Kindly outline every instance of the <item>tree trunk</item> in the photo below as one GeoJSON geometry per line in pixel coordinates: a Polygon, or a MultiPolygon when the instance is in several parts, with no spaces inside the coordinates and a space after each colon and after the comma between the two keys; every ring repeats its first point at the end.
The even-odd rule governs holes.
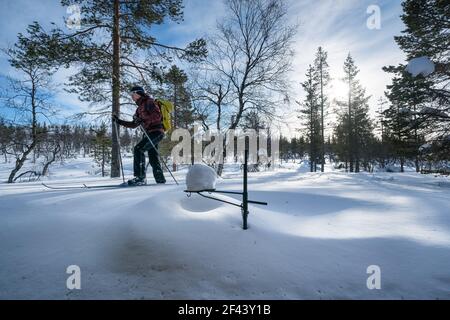
{"type": "MultiPolygon", "coordinates": [[[[173,118],[173,126],[176,130],[177,126],[177,122],[178,122],[176,110],[177,100],[177,86],[175,82],[174,84],[174,90],[173,95],[174,93],[173,99],[174,103],[173,104],[174,108],[173,113],[174,117],[173,118]]],[[[172,171],[175,172],[177,171],[177,165],[174,161],[174,158],[173,160],[172,167],[172,171]]]]}
{"type": "Polygon", "coordinates": [[[11,172],[8,179],[8,183],[12,183],[14,182],[14,178],[18,171],[20,170],[27,159],[27,156],[32,152],[35,147],[36,143],[36,141],[33,141],[33,142],[28,148],[22,155],[22,157],[21,157],[16,160],[16,164],[14,169],[11,172]]]}
{"type": "Polygon", "coordinates": [[[415,154],[415,162],[416,172],[419,173],[420,171],[419,161],[419,157],[417,151],[418,146],[419,148],[419,142],[417,129],[416,124],[416,117],[417,119],[416,110],[416,104],[414,104],[414,118],[415,126],[414,130],[415,146],[416,149],[415,154]]]}
{"type": "MultiPolygon", "coordinates": [[[[31,96],[32,116],[32,143],[36,145],[37,135],[37,123],[36,102],[36,89],[35,80],[33,76],[31,76],[31,81],[32,85],[31,92],[31,96]]],[[[36,161],[36,152],[33,152],[33,159],[33,163],[37,162],[36,161]]],[[[37,148],[33,148],[33,151],[36,149],[37,148]]]]}
{"type": "Polygon", "coordinates": [[[244,97],[242,92],[243,90],[243,84],[241,87],[241,91],[239,94],[238,100],[239,102],[239,109],[236,115],[232,116],[232,123],[229,129],[232,130],[236,129],[239,123],[243,113],[244,109],[244,97]]]}
{"type": "Polygon", "coordinates": [[[313,101],[311,101],[310,114],[310,172],[314,172],[315,166],[315,159],[314,140],[314,106],[313,101]]]}
{"type": "Polygon", "coordinates": [[[31,145],[27,147],[29,148],[22,154],[22,156],[16,159],[16,164],[14,169],[12,170],[8,179],[8,183],[14,183],[14,178],[18,171],[20,170],[27,159],[28,155],[34,150],[37,144],[37,121],[36,90],[37,90],[34,76],[31,74],[31,92],[30,96],[31,100],[32,121],[31,125],[32,135],[31,139],[32,139],[31,145]]]}
{"type": "MultiPolygon", "coordinates": [[[[226,141],[227,140],[223,139],[222,160],[218,165],[217,170],[217,172],[216,170],[217,175],[221,177],[223,172],[225,160],[227,155],[226,152],[226,141]]],[[[220,130],[220,126],[218,124],[218,130],[220,130]]]]}
{"type": "Polygon", "coordinates": [[[48,169],[51,164],[54,160],[54,159],[53,157],[53,161],[48,161],[44,166],[42,172],[42,176],[46,176],[48,172],[48,169]]]}
{"type": "MultiPolygon", "coordinates": [[[[114,15],[113,38],[113,71],[112,84],[112,114],[119,116],[120,114],[120,43],[119,4],[119,0],[114,0],[114,15]]],[[[119,142],[116,138],[119,136],[119,132],[115,132],[117,126],[117,131],[119,131],[118,125],[116,126],[112,122],[112,144],[111,167],[111,176],[112,178],[120,176],[119,146],[119,142]]]]}
{"type": "Polygon", "coordinates": [[[321,172],[324,172],[325,158],[325,151],[324,130],[324,103],[323,82],[323,66],[321,61],[320,67],[320,71],[321,91],[321,172]]]}
{"type": "Polygon", "coordinates": [[[42,172],[42,176],[46,176],[48,171],[49,166],[56,160],[56,156],[60,149],[61,148],[57,147],[53,150],[52,154],[52,158],[48,161],[47,162],[44,166],[42,172]]]}
{"type": "Polygon", "coordinates": [[[105,175],[105,146],[102,146],[102,161],[101,163],[102,177],[106,176],[105,175]]]}
{"type": "Polygon", "coordinates": [[[351,112],[351,80],[349,76],[349,83],[348,104],[348,158],[349,162],[350,172],[354,172],[353,151],[353,130],[351,112]]]}

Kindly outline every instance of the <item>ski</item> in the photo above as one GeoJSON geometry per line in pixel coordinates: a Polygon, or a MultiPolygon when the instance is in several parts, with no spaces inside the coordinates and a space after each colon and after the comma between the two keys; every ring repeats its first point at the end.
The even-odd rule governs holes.
{"type": "Polygon", "coordinates": [[[129,185],[125,184],[121,183],[123,184],[115,185],[97,185],[91,186],[84,184],[83,183],[83,187],[88,189],[105,188],[121,188],[130,187],[129,185]]]}
{"type": "Polygon", "coordinates": [[[129,185],[126,183],[121,183],[123,184],[115,185],[96,185],[92,186],[84,184],[83,183],[83,187],[88,189],[105,188],[129,188],[140,187],[151,186],[155,186],[159,184],[154,183],[150,183],[142,185],[129,185]]]}
{"type": "Polygon", "coordinates": [[[51,186],[44,183],[41,183],[43,186],[49,189],[56,190],[61,190],[78,189],[83,189],[86,187],[82,186],[60,186],[62,187],[51,186]]]}
{"type": "Polygon", "coordinates": [[[49,189],[56,190],[62,190],[83,189],[105,189],[112,188],[110,189],[119,188],[130,188],[146,186],[154,186],[159,184],[153,184],[137,185],[131,186],[127,184],[111,185],[94,185],[92,186],[84,184],[81,186],[60,186],[62,187],[51,186],[44,183],[42,183],[43,186],[49,189]]]}

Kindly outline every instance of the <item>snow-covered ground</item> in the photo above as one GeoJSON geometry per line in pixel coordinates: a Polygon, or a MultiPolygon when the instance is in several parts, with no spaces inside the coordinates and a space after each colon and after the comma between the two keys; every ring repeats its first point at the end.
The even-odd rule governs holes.
{"type": "MultiPolygon", "coordinates": [[[[269,202],[267,207],[250,205],[249,230],[242,230],[239,208],[193,195],[189,199],[183,191],[186,169],[175,174],[181,185],[174,185],[167,174],[169,185],[101,190],[47,190],[38,182],[9,185],[0,183],[0,299],[107,299],[111,298],[140,299],[369,299],[450,299],[450,179],[411,173],[346,174],[342,172],[307,173],[307,165],[290,164],[283,169],[249,174],[250,199],[269,202]],[[77,264],[81,269],[81,290],[66,289],[66,267],[77,264]],[[375,264],[381,268],[381,290],[369,290],[366,285],[367,267],[375,264]]],[[[91,159],[77,159],[52,169],[48,184],[73,186],[82,184],[116,184],[122,181],[92,176],[91,159]]],[[[241,176],[237,166],[228,169],[223,179],[218,180],[217,189],[241,190],[241,176]]],[[[3,164],[0,168],[0,180],[6,180],[9,167],[3,164]]],[[[131,159],[126,159],[126,174],[131,175],[131,159]]],[[[229,200],[231,196],[220,196],[229,200]]]]}

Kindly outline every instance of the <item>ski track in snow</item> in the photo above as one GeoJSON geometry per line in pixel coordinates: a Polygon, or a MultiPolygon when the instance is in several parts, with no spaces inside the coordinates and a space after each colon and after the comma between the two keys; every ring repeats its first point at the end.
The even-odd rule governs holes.
{"type": "MultiPolygon", "coordinates": [[[[449,178],[418,175],[414,173],[347,174],[342,172],[308,173],[304,166],[289,164],[288,168],[249,174],[249,199],[269,202],[268,207],[250,205],[249,229],[244,232],[239,208],[193,195],[189,198],[183,193],[185,170],[175,173],[180,185],[173,184],[141,188],[58,190],[48,190],[37,182],[9,185],[0,183],[0,299],[315,299],[450,299],[450,207],[449,178]],[[81,290],[67,290],[65,269],[70,265],[78,265],[81,269],[81,290]],[[381,269],[381,290],[368,290],[366,268],[377,264],[381,269]]],[[[88,161],[81,160],[55,169],[53,178],[44,182],[56,186],[71,186],[120,183],[121,179],[90,177],[86,174],[88,161]]],[[[218,180],[217,189],[238,191],[242,188],[239,169],[235,167],[218,180]]],[[[130,159],[125,159],[126,175],[131,173],[130,159]]],[[[239,196],[219,195],[225,199],[239,200],[239,196]]],[[[0,178],[6,177],[7,169],[0,169],[0,178]]]]}

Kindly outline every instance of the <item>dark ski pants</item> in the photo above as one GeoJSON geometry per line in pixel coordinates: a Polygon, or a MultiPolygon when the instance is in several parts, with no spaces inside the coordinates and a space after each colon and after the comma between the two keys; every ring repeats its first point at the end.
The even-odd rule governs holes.
{"type": "Polygon", "coordinates": [[[145,178],[146,176],[145,154],[148,150],[149,162],[152,167],[153,171],[153,175],[157,183],[161,183],[165,182],[163,171],[159,159],[157,149],[158,151],[158,145],[165,135],[159,131],[147,133],[152,141],[155,147],[154,149],[152,145],[145,134],[142,139],[134,148],[134,176],[140,178],[145,178]]]}

